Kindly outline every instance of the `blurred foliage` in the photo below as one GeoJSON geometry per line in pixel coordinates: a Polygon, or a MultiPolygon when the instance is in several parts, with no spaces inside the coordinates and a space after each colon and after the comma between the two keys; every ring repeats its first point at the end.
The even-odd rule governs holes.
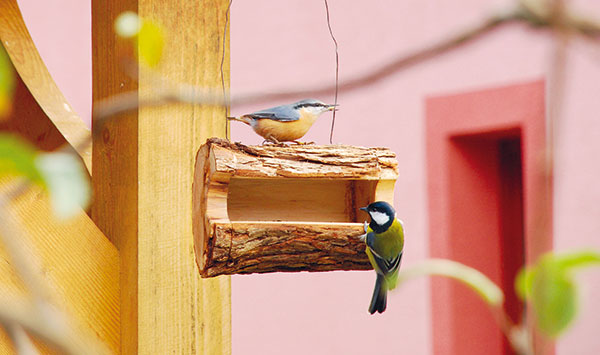
{"type": "Polygon", "coordinates": [[[32,182],[39,185],[45,186],[43,178],[35,163],[36,155],[34,148],[22,140],[12,135],[4,133],[0,133],[0,176],[9,176],[14,177],[21,176],[26,178],[32,182]]]}
{"type": "Polygon", "coordinates": [[[143,21],[143,24],[138,35],[138,46],[139,54],[148,65],[153,66],[157,65],[161,58],[164,45],[162,30],[154,23],[147,21],[143,21]]]}
{"type": "Polygon", "coordinates": [[[127,11],[120,14],[115,20],[114,27],[116,32],[120,37],[127,38],[134,38],[139,33],[141,26],[141,22],[138,16],[135,12],[127,11]]]}
{"type": "Polygon", "coordinates": [[[576,317],[578,304],[577,295],[577,285],[573,277],[573,272],[576,268],[595,265],[600,265],[600,253],[592,251],[582,251],[564,254],[548,253],[541,257],[537,263],[520,271],[515,281],[515,286],[517,293],[521,299],[530,301],[535,313],[537,327],[548,336],[556,337],[566,330],[576,317]]]}
{"type": "Polygon", "coordinates": [[[84,167],[78,159],[72,154],[58,152],[54,153],[37,153],[33,146],[14,136],[0,132],[0,176],[23,177],[33,183],[44,187],[49,193],[53,209],[56,215],[61,218],[68,218],[88,205],[90,198],[90,187],[84,167]]]}
{"type": "Polygon", "coordinates": [[[504,295],[501,289],[492,281],[481,272],[464,264],[455,261],[444,259],[428,259],[417,265],[400,271],[398,282],[399,284],[407,280],[415,277],[428,275],[431,276],[442,276],[452,278],[461,282],[476,292],[487,303],[492,306],[501,306],[504,300],[504,295]]]}
{"type": "Polygon", "coordinates": [[[160,61],[164,46],[164,38],[162,29],[154,23],[148,20],[142,19],[134,12],[128,11],[119,15],[115,21],[115,32],[121,37],[134,40],[137,45],[137,54],[148,66],[156,66],[160,61]]]}
{"type": "MultiPolygon", "coordinates": [[[[600,265],[600,253],[590,250],[559,254],[549,253],[542,256],[537,263],[521,269],[515,280],[515,289],[520,298],[527,301],[532,306],[535,318],[535,325],[544,334],[553,338],[562,334],[574,321],[578,311],[578,286],[574,278],[574,271],[583,267],[600,265]]],[[[461,282],[473,290],[494,310],[503,309],[504,293],[497,285],[481,272],[463,264],[448,259],[429,259],[399,271],[399,284],[410,279],[421,276],[442,276],[451,278],[461,282]]],[[[531,345],[527,339],[525,328],[528,324],[519,324],[503,330],[517,353],[530,354],[531,345]]]]}
{"type": "Polygon", "coordinates": [[[50,195],[53,210],[58,218],[68,218],[79,212],[81,208],[86,208],[90,201],[91,191],[84,166],[74,154],[57,152],[55,153],[42,153],[37,155],[35,164],[43,178],[50,195]]]}
{"type": "Polygon", "coordinates": [[[5,117],[9,115],[11,111],[12,105],[12,97],[14,89],[15,84],[14,73],[14,69],[10,60],[2,44],[0,42],[0,121],[5,117]]]}

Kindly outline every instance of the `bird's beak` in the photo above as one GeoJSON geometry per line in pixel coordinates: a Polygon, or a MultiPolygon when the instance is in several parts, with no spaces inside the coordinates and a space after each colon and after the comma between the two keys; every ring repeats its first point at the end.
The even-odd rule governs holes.
{"type": "Polygon", "coordinates": [[[367,212],[368,212],[368,207],[360,207],[359,209],[364,211],[367,212]]]}
{"type": "Polygon", "coordinates": [[[338,111],[337,106],[339,106],[339,104],[331,104],[333,105],[329,105],[327,108],[328,111],[335,111],[333,110],[337,111],[337,109],[338,111]]]}

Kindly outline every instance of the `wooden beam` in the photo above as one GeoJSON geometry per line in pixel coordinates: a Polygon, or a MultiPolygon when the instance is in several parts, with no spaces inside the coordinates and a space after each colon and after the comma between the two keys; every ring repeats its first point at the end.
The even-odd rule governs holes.
{"type": "MultiPolygon", "coordinates": [[[[118,352],[120,348],[119,321],[119,264],[118,252],[87,215],[82,211],[75,217],[66,222],[57,222],[42,191],[38,188],[33,187],[15,201],[12,207],[15,221],[23,226],[26,237],[27,252],[30,260],[40,264],[44,272],[43,277],[53,292],[53,302],[65,312],[75,328],[105,343],[112,352],[118,352]]],[[[91,150],[90,131],[68,103],[49,74],[29,34],[15,0],[0,1],[0,38],[16,70],[16,85],[12,112],[7,121],[0,123],[0,130],[12,132],[21,135],[42,150],[54,150],[66,144],[74,148],[90,173],[91,171],[91,150]]],[[[0,293],[4,296],[10,296],[26,300],[30,299],[11,266],[9,259],[0,245],[0,293]]],[[[0,353],[10,352],[11,347],[3,336],[0,345],[0,353]]],[[[0,193],[5,193],[11,183],[5,178],[0,181],[0,193]]]]}
{"type": "MultiPolygon", "coordinates": [[[[93,141],[92,160],[94,164],[92,172],[92,183],[94,199],[91,210],[92,219],[119,250],[120,278],[120,331],[121,345],[120,354],[136,354],[138,350],[137,345],[137,285],[138,256],[137,249],[138,206],[137,187],[138,119],[134,112],[115,117],[100,125],[92,118],[93,141]]],[[[117,53],[128,53],[125,41],[117,41],[113,28],[114,19],[123,11],[137,10],[137,1],[108,1],[92,0],[92,86],[93,102],[122,92],[137,89],[137,82],[118,69],[121,63],[117,53]]]]}
{"type": "MultiPolygon", "coordinates": [[[[26,251],[29,261],[38,264],[43,271],[43,278],[54,297],[51,302],[63,310],[76,329],[103,342],[112,352],[117,353],[120,347],[119,324],[118,252],[83,210],[67,222],[58,222],[52,213],[48,200],[40,188],[33,187],[19,198],[11,205],[15,221],[24,228],[26,251]]],[[[0,245],[0,293],[4,298],[29,299],[21,282],[12,267],[9,259],[0,245]]],[[[12,185],[8,178],[1,178],[0,183],[0,194],[6,193],[12,185]]],[[[0,353],[9,353],[10,345],[0,340],[0,353]]]]}
{"type": "Polygon", "coordinates": [[[0,38],[18,74],[14,110],[8,121],[0,125],[0,129],[19,133],[41,149],[48,150],[53,150],[66,143],[70,144],[80,156],[87,168],[91,173],[91,144],[83,144],[90,140],[90,131],[68,103],[50,75],[37,50],[30,36],[18,7],[16,0],[2,0],[0,4],[0,38]]]}
{"type": "MultiPolygon", "coordinates": [[[[95,197],[92,213],[94,220],[119,248],[121,257],[122,354],[198,353],[217,354],[230,352],[230,282],[228,276],[205,281],[200,278],[194,261],[192,227],[192,186],[195,152],[209,136],[225,136],[225,109],[174,104],[162,107],[146,108],[111,119],[104,126],[93,125],[95,136],[93,156],[94,167],[93,178],[95,197]]],[[[158,68],[159,73],[169,80],[210,88],[221,88],[221,79],[219,70],[227,0],[214,0],[178,2],[158,0],[94,0],[92,4],[94,99],[98,100],[123,91],[137,88],[135,83],[120,72],[118,61],[130,51],[113,35],[113,21],[123,10],[131,10],[163,27],[166,39],[163,58],[158,68]]],[[[156,80],[144,71],[140,71],[138,87],[140,98],[155,89],[156,80]]],[[[224,67],[228,86],[229,56],[227,52],[224,67]]]]}

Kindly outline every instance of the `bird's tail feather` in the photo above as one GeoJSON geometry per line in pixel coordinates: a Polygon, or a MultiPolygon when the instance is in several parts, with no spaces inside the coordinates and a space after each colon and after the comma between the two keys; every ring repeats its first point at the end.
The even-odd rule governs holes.
{"type": "Polygon", "coordinates": [[[387,290],[386,283],[385,279],[383,275],[377,274],[377,277],[369,309],[370,314],[377,312],[381,313],[385,311],[387,304],[387,290]]]}

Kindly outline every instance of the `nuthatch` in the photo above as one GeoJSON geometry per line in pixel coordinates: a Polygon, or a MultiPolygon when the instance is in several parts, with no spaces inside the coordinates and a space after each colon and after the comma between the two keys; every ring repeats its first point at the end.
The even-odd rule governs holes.
{"type": "Polygon", "coordinates": [[[326,111],[331,111],[335,109],[336,105],[329,105],[315,99],[306,99],[291,104],[278,106],[244,115],[237,117],[228,117],[228,119],[242,122],[252,127],[255,132],[261,136],[267,141],[274,143],[278,143],[288,141],[296,141],[304,136],[319,116],[326,111]]]}

